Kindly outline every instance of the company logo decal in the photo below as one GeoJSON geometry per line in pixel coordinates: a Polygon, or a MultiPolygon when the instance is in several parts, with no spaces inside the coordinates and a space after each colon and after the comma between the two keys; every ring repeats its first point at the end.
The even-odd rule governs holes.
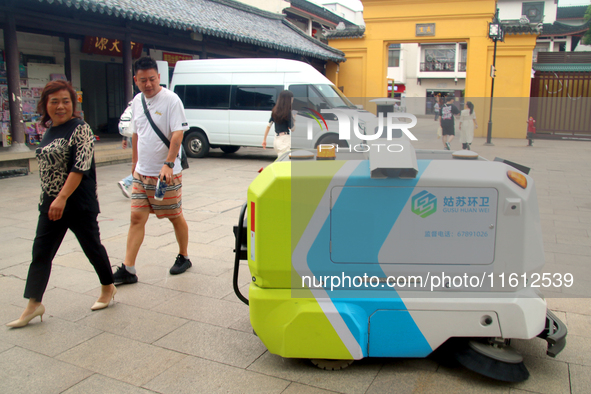
{"type": "Polygon", "coordinates": [[[427,191],[422,191],[412,196],[412,203],[411,208],[412,212],[421,217],[425,218],[436,212],[437,208],[437,197],[427,191]]]}
{"type": "Polygon", "coordinates": [[[321,119],[323,123],[326,128],[326,131],[328,131],[328,127],[326,122],[323,116],[318,112],[310,108],[306,107],[303,109],[305,109],[311,112],[309,115],[317,122],[321,129],[321,131],[325,131],[324,130],[321,123],[320,122],[321,119]],[[318,119],[319,117],[320,119],[320,120],[318,119]]]}

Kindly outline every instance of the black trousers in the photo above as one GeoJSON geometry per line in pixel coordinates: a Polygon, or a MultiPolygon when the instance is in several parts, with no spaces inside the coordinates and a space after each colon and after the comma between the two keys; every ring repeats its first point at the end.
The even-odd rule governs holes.
{"type": "Polygon", "coordinates": [[[54,221],[49,220],[47,213],[40,212],[32,253],[32,260],[29,270],[24,294],[24,298],[34,298],[37,302],[41,301],[49,280],[52,262],[59,248],[68,229],[74,233],[85,254],[94,268],[102,285],[114,284],[112,271],[107,253],[100,240],[100,233],[97,219],[98,213],[77,211],[75,212],[65,212],[60,220],[54,221]]]}

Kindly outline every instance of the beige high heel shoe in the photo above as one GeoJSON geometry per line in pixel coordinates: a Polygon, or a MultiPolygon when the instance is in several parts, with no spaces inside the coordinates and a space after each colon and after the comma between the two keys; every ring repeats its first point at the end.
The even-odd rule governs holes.
{"type": "Polygon", "coordinates": [[[96,301],[93,306],[91,308],[92,311],[94,311],[106,308],[109,306],[111,299],[114,301],[114,297],[117,292],[117,288],[115,287],[114,286],[113,292],[111,298],[108,302],[105,303],[96,301]]]}
{"type": "Polygon", "coordinates": [[[45,312],[45,308],[43,304],[40,304],[32,313],[28,315],[23,318],[20,318],[12,322],[6,324],[6,326],[13,328],[18,328],[26,326],[32,319],[38,316],[40,316],[42,323],[42,317],[45,312]]]}

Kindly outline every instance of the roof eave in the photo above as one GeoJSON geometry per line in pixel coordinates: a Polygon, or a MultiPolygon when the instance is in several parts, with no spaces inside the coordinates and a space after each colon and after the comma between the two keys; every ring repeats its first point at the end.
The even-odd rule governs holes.
{"type": "Polygon", "coordinates": [[[292,47],[282,45],[232,33],[227,31],[208,28],[195,24],[177,23],[173,21],[149,15],[129,12],[119,8],[113,7],[109,7],[94,3],[90,3],[86,1],[64,0],[37,0],[41,3],[45,2],[51,4],[55,2],[68,7],[82,8],[86,11],[104,13],[125,19],[138,21],[170,28],[178,30],[190,30],[203,34],[234,41],[256,45],[268,48],[312,57],[324,60],[332,60],[336,62],[343,62],[346,60],[342,52],[326,45],[304,34],[296,27],[286,23],[285,16],[258,9],[232,0],[208,0],[210,1],[258,15],[273,20],[280,20],[295,31],[310,40],[315,44],[326,50],[333,52],[336,56],[324,56],[321,54],[292,47]]]}

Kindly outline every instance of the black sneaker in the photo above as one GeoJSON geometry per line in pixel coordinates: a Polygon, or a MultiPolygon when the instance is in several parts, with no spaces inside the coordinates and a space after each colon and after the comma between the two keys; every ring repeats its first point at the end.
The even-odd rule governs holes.
{"type": "Polygon", "coordinates": [[[136,274],[131,273],[126,269],[124,264],[122,264],[121,267],[117,267],[117,271],[113,274],[114,280],[114,285],[130,284],[138,282],[138,278],[136,274]]]}
{"type": "Polygon", "coordinates": [[[175,263],[174,264],[169,271],[171,275],[175,275],[183,273],[189,268],[193,265],[192,264],[190,260],[179,254],[176,259],[175,263]]]}

